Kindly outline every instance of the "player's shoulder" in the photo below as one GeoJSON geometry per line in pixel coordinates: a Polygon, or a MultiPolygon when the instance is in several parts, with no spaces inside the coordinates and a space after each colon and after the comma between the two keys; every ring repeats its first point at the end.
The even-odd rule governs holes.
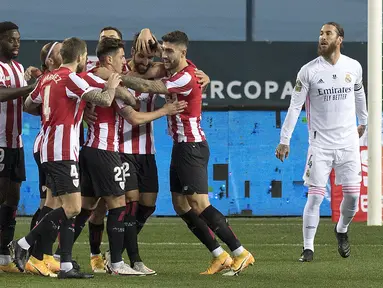
{"type": "Polygon", "coordinates": [[[13,60],[12,59],[12,63],[23,73],[24,73],[24,67],[20,62],[13,60]]]}
{"type": "Polygon", "coordinates": [[[350,57],[343,54],[341,54],[342,59],[343,63],[343,65],[345,65],[349,67],[350,66],[356,69],[361,69],[361,65],[359,61],[355,59],[350,57]]]}
{"type": "Polygon", "coordinates": [[[321,63],[321,57],[318,57],[314,59],[306,63],[306,64],[301,67],[301,71],[309,72],[310,71],[314,71],[318,69],[320,67],[321,63]]]}

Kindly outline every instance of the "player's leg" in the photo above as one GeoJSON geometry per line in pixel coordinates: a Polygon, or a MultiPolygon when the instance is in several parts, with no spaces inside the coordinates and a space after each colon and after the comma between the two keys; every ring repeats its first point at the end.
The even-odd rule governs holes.
{"type": "Polygon", "coordinates": [[[125,239],[124,241],[126,250],[130,260],[131,266],[132,268],[136,262],[142,262],[139,253],[137,235],[137,228],[136,219],[139,197],[138,185],[137,172],[138,168],[138,164],[134,155],[128,154],[120,154],[122,163],[123,171],[125,182],[125,192],[126,206],[124,223],[125,225],[125,239]]]}
{"type": "Polygon", "coordinates": [[[348,240],[348,228],[357,211],[360,193],[361,171],[360,155],[359,144],[348,148],[337,150],[337,159],[335,162],[335,173],[336,177],[335,181],[337,185],[342,185],[343,199],[340,206],[340,217],[335,228],[335,232],[338,243],[338,251],[341,256],[345,258],[350,256],[351,249],[348,240]]]}
{"type": "Polygon", "coordinates": [[[60,244],[61,250],[59,278],[90,278],[94,275],[81,273],[77,270],[73,269],[72,260],[72,251],[74,235],[74,217],[80,213],[81,209],[81,196],[79,184],[78,163],[71,161],[60,161],[56,162],[51,162],[43,163],[45,172],[47,170],[53,183],[53,187],[52,191],[54,196],[60,196],[63,206],[50,212],[44,217],[29,234],[18,241],[14,241],[12,244],[14,250],[16,263],[21,270],[24,270],[24,266],[26,253],[32,243],[34,243],[39,235],[43,237],[52,233],[60,227],[60,244]]]}
{"type": "Polygon", "coordinates": [[[169,174],[170,178],[170,188],[172,192],[172,198],[173,206],[176,212],[187,225],[189,229],[208,249],[212,254],[213,260],[207,270],[200,274],[216,274],[224,269],[229,268],[233,261],[229,254],[220,246],[214,234],[205,221],[200,218],[190,206],[184,193],[185,191],[186,184],[181,181],[185,177],[183,173],[187,169],[183,169],[185,161],[184,160],[185,154],[182,148],[182,144],[174,144],[172,151],[172,155],[169,174]]]}
{"type": "Polygon", "coordinates": [[[32,218],[30,226],[30,230],[32,230],[36,225],[39,218],[39,214],[45,203],[46,197],[46,191],[45,182],[43,182],[43,178],[45,181],[45,176],[42,170],[41,165],[40,158],[40,154],[41,153],[37,152],[33,154],[38,170],[39,176],[39,184],[40,200],[40,204],[38,208],[34,214],[32,218]]]}
{"type": "Polygon", "coordinates": [[[188,201],[194,212],[204,220],[211,229],[229,248],[233,255],[233,262],[231,266],[232,272],[226,275],[234,275],[239,273],[248,266],[253,264],[255,260],[251,253],[244,248],[239,240],[232,230],[226,218],[223,214],[210,204],[208,197],[208,188],[207,167],[210,154],[209,147],[206,141],[199,143],[192,143],[189,145],[184,145],[184,163],[179,170],[184,191],[187,195],[188,201]]]}
{"type": "Polygon", "coordinates": [[[309,262],[313,260],[314,246],[314,241],[320,218],[320,206],[324,198],[326,190],[326,187],[332,167],[333,159],[333,150],[326,150],[315,147],[309,147],[308,152],[305,170],[303,178],[307,187],[308,185],[308,194],[306,204],[303,213],[303,238],[304,242],[303,251],[299,260],[302,262],[309,262]]]}
{"type": "Polygon", "coordinates": [[[14,149],[8,148],[0,148],[0,194],[2,194],[1,198],[3,199],[0,208],[0,270],[7,272],[17,272],[18,270],[15,264],[11,260],[8,245],[13,239],[16,223],[16,212],[20,197],[20,190],[21,182],[25,180],[25,169],[23,148],[14,149]]]}
{"type": "Polygon", "coordinates": [[[149,154],[151,155],[140,155],[140,170],[138,174],[138,182],[140,195],[139,196],[139,201],[136,220],[137,226],[137,234],[141,231],[148,218],[152,215],[155,210],[159,187],[158,182],[158,174],[156,162],[155,155],[149,154]]]}
{"type": "Polygon", "coordinates": [[[91,265],[93,272],[98,273],[104,273],[106,272],[103,258],[101,252],[101,246],[104,228],[104,220],[107,212],[107,208],[105,200],[101,198],[98,203],[89,220],[88,224],[90,249],[91,265]]]}

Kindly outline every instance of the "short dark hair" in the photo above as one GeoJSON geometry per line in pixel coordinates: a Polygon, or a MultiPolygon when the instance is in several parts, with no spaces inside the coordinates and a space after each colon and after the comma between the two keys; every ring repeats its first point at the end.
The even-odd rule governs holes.
{"type": "Polygon", "coordinates": [[[112,30],[116,32],[119,36],[122,41],[122,34],[120,30],[118,28],[110,26],[108,26],[103,28],[102,28],[99,34],[100,34],[104,31],[112,30]]]}
{"type": "MultiPolygon", "coordinates": [[[[135,33],[133,38],[132,47],[134,49],[136,48],[137,40],[140,34],[140,32],[136,32],[138,33],[135,33]]],[[[158,42],[156,41],[154,42],[150,40],[149,42],[149,46],[151,50],[156,50],[158,45],[158,42]]]]}
{"type": "Polygon", "coordinates": [[[124,42],[118,39],[112,38],[103,38],[98,44],[96,50],[96,54],[100,61],[106,56],[111,55],[115,55],[121,47],[123,50],[125,47],[124,42]]]}
{"type": "Polygon", "coordinates": [[[344,31],[343,27],[339,24],[335,22],[328,22],[324,24],[326,25],[330,25],[335,27],[337,31],[338,36],[342,37],[343,39],[344,37],[344,31]]]}
{"type": "Polygon", "coordinates": [[[78,57],[86,52],[87,46],[86,42],[76,37],[66,38],[62,43],[62,46],[60,51],[61,57],[62,55],[63,64],[71,63],[75,61],[76,61],[77,57],[78,57]]]}
{"type": "Polygon", "coordinates": [[[10,30],[18,30],[19,28],[15,23],[7,21],[3,22],[0,22],[0,34],[2,34],[10,30]]]}
{"type": "Polygon", "coordinates": [[[182,44],[188,47],[189,41],[188,36],[184,32],[176,30],[177,31],[170,32],[161,37],[164,42],[167,42],[177,44],[182,44]]]}

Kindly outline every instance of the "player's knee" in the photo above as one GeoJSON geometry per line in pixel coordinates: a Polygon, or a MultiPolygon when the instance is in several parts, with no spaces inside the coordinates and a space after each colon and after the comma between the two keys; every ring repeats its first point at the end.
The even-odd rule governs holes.
{"type": "Polygon", "coordinates": [[[186,200],[185,198],[185,201],[183,201],[179,199],[174,199],[174,198],[172,199],[173,207],[174,209],[177,214],[180,215],[184,214],[190,210],[190,206],[186,200]]]}
{"type": "Polygon", "coordinates": [[[345,202],[346,202],[349,209],[356,209],[358,205],[359,199],[360,194],[358,193],[347,193],[346,195],[345,193],[343,197],[345,202]]]}
{"type": "Polygon", "coordinates": [[[63,207],[68,218],[70,218],[78,215],[81,211],[81,202],[79,203],[67,203],[63,205],[63,207]]]}

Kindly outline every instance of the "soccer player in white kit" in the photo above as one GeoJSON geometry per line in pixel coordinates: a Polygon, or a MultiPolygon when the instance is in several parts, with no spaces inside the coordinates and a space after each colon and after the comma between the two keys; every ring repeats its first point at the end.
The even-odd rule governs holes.
{"type": "Polygon", "coordinates": [[[329,22],[321,27],[318,48],[318,57],[302,67],[298,74],[287,115],[281,131],[280,142],[275,153],[276,157],[282,161],[288,156],[290,148],[290,139],[299,116],[303,104],[305,103],[309,133],[309,145],[305,170],[303,178],[308,189],[308,196],[303,215],[303,234],[304,242],[303,253],[298,261],[305,262],[313,261],[314,245],[314,239],[319,222],[320,206],[323,201],[330,172],[334,168],[336,177],[335,183],[342,186],[343,198],[340,208],[341,215],[335,228],[335,232],[338,243],[338,253],[345,258],[350,257],[350,245],[348,241],[348,228],[357,210],[360,191],[361,173],[360,153],[358,139],[365,131],[367,120],[366,100],[362,80],[362,68],[359,62],[340,53],[341,48],[344,37],[344,30],[340,25],[334,22],[329,22]],[[360,126],[356,126],[356,115],[360,126]]]}

